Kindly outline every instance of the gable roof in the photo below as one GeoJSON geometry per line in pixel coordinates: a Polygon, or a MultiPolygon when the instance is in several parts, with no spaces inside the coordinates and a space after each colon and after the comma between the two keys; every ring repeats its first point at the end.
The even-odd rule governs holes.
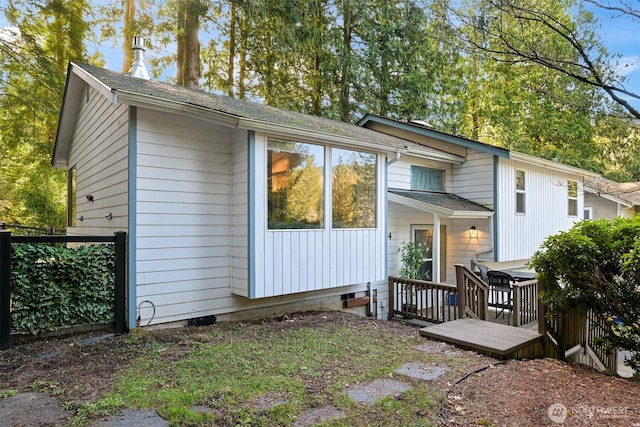
{"type": "Polygon", "coordinates": [[[370,114],[367,114],[355,124],[413,141],[419,144],[433,147],[454,153],[460,156],[466,156],[465,149],[471,149],[502,158],[515,160],[571,174],[588,177],[599,177],[598,173],[530,155],[513,151],[470,139],[463,135],[454,135],[436,130],[419,121],[403,122],[370,114]]]}
{"type": "Polygon", "coordinates": [[[419,121],[408,122],[404,122],[375,115],[368,113],[356,123],[359,126],[377,130],[381,132],[393,132],[392,128],[396,130],[401,134],[408,132],[419,135],[424,138],[424,143],[443,142],[466,148],[471,148],[478,151],[506,158],[510,157],[509,150],[472,140],[462,135],[454,135],[436,130],[419,121]]]}
{"type": "Polygon", "coordinates": [[[445,157],[449,155],[438,150],[404,139],[339,121],[291,111],[266,105],[215,94],[158,81],[140,79],[124,74],[85,64],[70,63],[52,162],[56,166],[64,165],[71,141],[75,121],[84,89],[88,84],[112,102],[168,111],[200,118],[230,127],[275,133],[281,136],[305,138],[315,141],[359,146],[386,153],[402,153],[411,151],[413,155],[431,158],[445,157]]]}
{"type": "Polygon", "coordinates": [[[632,182],[620,183],[604,178],[600,177],[597,179],[586,181],[584,187],[585,191],[596,195],[603,198],[622,205],[626,207],[640,206],[640,182],[632,182]]]}

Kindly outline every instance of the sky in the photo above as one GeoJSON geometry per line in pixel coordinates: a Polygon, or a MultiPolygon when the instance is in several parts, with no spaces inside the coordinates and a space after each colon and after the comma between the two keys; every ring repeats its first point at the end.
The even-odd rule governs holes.
{"type": "MultiPolygon", "coordinates": [[[[630,91],[640,95],[640,22],[633,22],[628,16],[603,10],[585,2],[585,7],[594,13],[601,23],[599,33],[606,47],[610,53],[620,55],[616,62],[616,67],[619,73],[627,77],[626,88],[630,91]]],[[[108,41],[100,46],[89,46],[89,49],[100,50],[106,59],[106,68],[117,71],[121,70],[123,59],[123,54],[120,46],[113,46],[113,41],[108,41]]],[[[4,16],[0,11],[0,29],[7,27],[7,22],[4,16]]],[[[640,100],[632,100],[633,103],[640,108],[640,100]]],[[[95,4],[102,4],[105,0],[94,0],[95,4]]],[[[146,55],[150,57],[155,53],[148,51],[146,55]]],[[[167,77],[172,77],[166,74],[167,77]]]]}

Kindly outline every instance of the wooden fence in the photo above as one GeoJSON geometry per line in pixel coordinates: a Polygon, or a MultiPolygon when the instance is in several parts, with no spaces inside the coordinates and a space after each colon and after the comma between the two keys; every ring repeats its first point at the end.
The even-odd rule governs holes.
{"type": "Polygon", "coordinates": [[[12,236],[10,231],[0,230],[0,350],[9,349],[11,329],[11,245],[15,243],[36,244],[34,243],[54,244],[59,243],[63,244],[74,243],[115,243],[115,298],[114,331],[118,334],[126,333],[125,318],[126,298],[126,232],[117,232],[112,236],[12,236]]]}

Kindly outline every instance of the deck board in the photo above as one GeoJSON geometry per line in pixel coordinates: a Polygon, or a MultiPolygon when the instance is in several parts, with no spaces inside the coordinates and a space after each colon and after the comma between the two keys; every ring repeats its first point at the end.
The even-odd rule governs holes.
{"type": "Polygon", "coordinates": [[[466,318],[426,327],[420,329],[420,335],[436,340],[442,341],[498,357],[512,357],[519,349],[536,344],[542,339],[542,335],[532,330],[494,323],[471,318],[466,318]]]}

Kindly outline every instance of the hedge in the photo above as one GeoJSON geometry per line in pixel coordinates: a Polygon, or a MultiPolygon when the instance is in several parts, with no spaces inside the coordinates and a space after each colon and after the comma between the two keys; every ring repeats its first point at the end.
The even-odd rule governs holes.
{"type": "Polygon", "coordinates": [[[21,244],[13,247],[11,268],[12,272],[11,295],[11,314],[12,330],[17,333],[36,334],[45,331],[52,331],[71,326],[112,322],[114,318],[115,249],[113,244],[90,245],[73,248],[40,244],[21,244]]]}

